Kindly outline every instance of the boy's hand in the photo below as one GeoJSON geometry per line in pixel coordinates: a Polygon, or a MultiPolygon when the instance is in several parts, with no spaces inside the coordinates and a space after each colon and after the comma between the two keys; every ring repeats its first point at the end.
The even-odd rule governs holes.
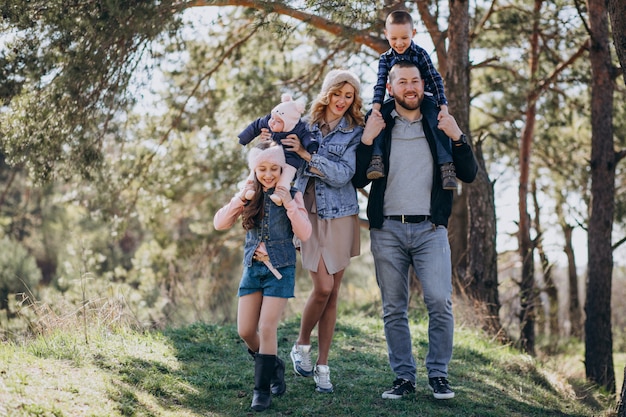
{"type": "Polygon", "coordinates": [[[377,110],[373,109],[366,122],[366,124],[360,141],[366,145],[372,145],[375,139],[378,135],[385,127],[385,123],[381,113],[377,110]]]}
{"type": "Polygon", "coordinates": [[[462,132],[453,116],[449,114],[445,114],[439,121],[438,128],[443,131],[446,135],[454,141],[458,141],[462,134],[462,132]]]}
{"type": "Polygon", "coordinates": [[[448,115],[449,115],[448,106],[446,105],[441,105],[440,107],[440,111],[438,114],[438,119],[440,122],[442,118],[448,115]]]}

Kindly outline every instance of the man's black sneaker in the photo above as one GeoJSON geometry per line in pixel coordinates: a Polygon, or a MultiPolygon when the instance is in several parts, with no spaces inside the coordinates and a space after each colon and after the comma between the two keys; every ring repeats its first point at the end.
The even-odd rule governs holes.
{"type": "Polygon", "coordinates": [[[447,378],[443,377],[436,377],[432,378],[429,378],[429,386],[433,393],[434,398],[439,399],[449,399],[454,398],[455,394],[450,387],[447,378]]]}
{"type": "Polygon", "coordinates": [[[415,392],[415,385],[410,381],[402,378],[398,378],[393,382],[393,386],[390,390],[384,391],[381,398],[388,399],[399,399],[406,395],[411,394],[415,392]]]}

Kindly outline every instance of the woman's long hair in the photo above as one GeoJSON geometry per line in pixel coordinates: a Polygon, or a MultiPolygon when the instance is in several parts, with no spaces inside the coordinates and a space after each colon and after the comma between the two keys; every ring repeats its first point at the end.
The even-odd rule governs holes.
{"type": "MultiPolygon", "coordinates": [[[[309,122],[311,126],[319,123],[323,121],[326,109],[330,102],[330,96],[341,89],[348,82],[344,81],[330,87],[326,93],[320,93],[312,103],[309,114],[309,122]]],[[[362,112],[362,100],[359,89],[353,86],[355,90],[354,101],[343,116],[348,120],[349,127],[360,126],[364,126],[364,116],[362,112]]]]}

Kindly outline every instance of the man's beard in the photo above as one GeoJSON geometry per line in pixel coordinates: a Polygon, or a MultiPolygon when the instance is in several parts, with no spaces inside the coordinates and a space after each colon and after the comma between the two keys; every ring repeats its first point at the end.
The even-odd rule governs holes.
{"type": "Polygon", "coordinates": [[[396,103],[407,110],[415,110],[419,108],[423,99],[423,94],[422,96],[418,96],[417,99],[416,104],[408,104],[403,98],[399,97],[395,97],[395,99],[396,103]]]}

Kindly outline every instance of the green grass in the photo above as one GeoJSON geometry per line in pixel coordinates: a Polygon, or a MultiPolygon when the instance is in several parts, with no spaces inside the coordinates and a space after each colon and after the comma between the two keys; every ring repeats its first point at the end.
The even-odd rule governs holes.
{"type": "MultiPolygon", "coordinates": [[[[6,343],[0,346],[0,416],[245,416],[258,415],[249,408],[253,383],[253,363],[237,334],[235,326],[197,323],[186,327],[158,332],[135,332],[125,329],[112,332],[96,328],[91,330],[87,340],[81,333],[61,332],[18,344],[6,343]]],[[[296,377],[291,370],[288,352],[297,335],[299,322],[297,318],[288,319],[279,329],[279,352],[288,364],[286,394],[273,400],[272,407],[262,414],[274,416],[456,416],[494,417],[569,416],[611,416],[614,400],[576,380],[508,347],[499,345],[473,329],[460,326],[456,328],[454,355],[450,368],[450,380],[456,392],[454,400],[435,401],[426,385],[425,369],[421,365],[427,348],[426,323],[418,317],[413,317],[414,352],[419,363],[416,395],[400,400],[382,400],[380,393],[389,387],[394,378],[388,364],[381,318],[341,313],[330,358],[331,376],[336,389],[334,394],[316,394],[312,378],[296,377]]]]}

